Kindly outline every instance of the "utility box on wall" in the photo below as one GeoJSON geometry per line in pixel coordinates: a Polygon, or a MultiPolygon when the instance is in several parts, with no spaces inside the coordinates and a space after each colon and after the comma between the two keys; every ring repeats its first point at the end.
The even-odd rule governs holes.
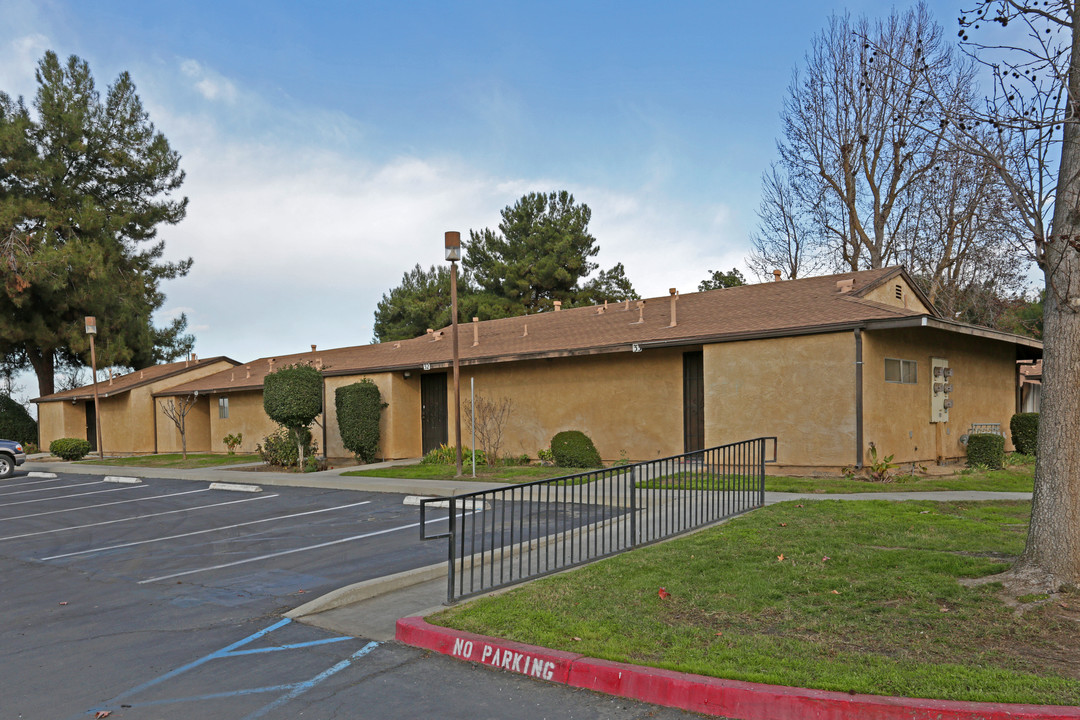
{"type": "Polygon", "coordinates": [[[949,422],[949,410],[953,404],[950,395],[953,390],[953,384],[952,371],[949,367],[947,358],[931,358],[931,381],[930,385],[931,399],[931,423],[949,422]]]}

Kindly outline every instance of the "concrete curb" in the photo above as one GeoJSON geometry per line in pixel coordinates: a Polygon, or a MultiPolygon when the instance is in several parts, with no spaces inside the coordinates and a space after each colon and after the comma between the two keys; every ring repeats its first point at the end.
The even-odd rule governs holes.
{"type": "Polygon", "coordinates": [[[853,694],[734,681],[588,658],[582,655],[533,646],[431,625],[419,616],[399,619],[395,638],[402,643],[497,668],[566,685],[709,715],[746,720],[801,720],[808,718],[843,720],[1073,720],[1080,718],[1079,707],[966,702],[853,694]]]}
{"type": "Polygon", "coordinates": [[[448,567],[444,561],[436,564],[410,570],[353,584],[337,589],[297,607],[284,614],[291,619],[298,619],[355,603],[392,592],[404,589],[446,576],[448,567]]]}

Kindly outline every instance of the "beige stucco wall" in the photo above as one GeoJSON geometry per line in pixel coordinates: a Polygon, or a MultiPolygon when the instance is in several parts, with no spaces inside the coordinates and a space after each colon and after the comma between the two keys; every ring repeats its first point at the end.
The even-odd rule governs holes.
{"type": "MultiPolygon", "coordinates": [[[[211,405],[211,398],[201,395],[190,409],[185,420],[186,451],[203,453],[213,451],[210,434],[209,409],[211,405]]],[[[170,398],[158,398],[157,409],[157,444],[159,453],[176,453],[182,451],[182,440],[176,424],[164,414],[162,403],[167,405],[170,398]]],[[[216,412],[216,400],[213,406],[216,412]]],[[[179,398],[171,398],[176,402],[179,398]]]]}
{"type": "Polygon", "coordinates": [[[38,403],[39,446],[46,451],[53,440],[69,437],[85,439],[86,435],[85,419],[86,420],[84,403],[80,402],[73,403],[67,402],[38,403]]]}
{"type": "Polygon", "coordinates": [[[336,409],[336,390],[368,378],[379,388],[381,400],[388,405],[383,410],[380,421],[380,458],[408,458],[421,456],[420,423],[420,385],[419,374],[411,373],[408,379],[400,372],[387,372],[365,375],[329,377],[325,379],[325,405],[327,421],[326,452],[328,457],[338,458],[349,457],[353,454],[345,448],[339,432],[336,409]]]}
{"type": "MultiPolygon", "coordinates": [[[[278,426],[265,414],[261,389],[210,395],[206,411],[208,416],[208,443],[210,452],[225,453],[227,449],[222,440],[227,434],[243,434],[243,443],[237,448],[237,452],[252,453],[263,438],[277,430],[278,426]],[[219,418],[219,404],[217,400],[221,397],[227,397],[229,404],[229,418],[219,418]]],[[[319,439],[319,431],[316,427],[313,432],[319,439]]],[[[321,438],[319,442],[321,448],[321,438]]]]}
{"type": "Polygon", "coordinates": [[[981,338],[921,328],[864,333],[864,422],[866,443],[875,442],[881,456],[893,454],[896,462],[919,462],[923,464],[936,462],[939,448],[944,459],[965,457],[965,450],[958,440],[975,423],[998,423],[1006,436],[1006,450],[1013,450],[1008,430],[1011,417],[1015,412],[1016,359],[1014,346],[981,338]],[[954,374],[951,379],[955,391],[949,396],[955,404],[949,411],[949,423],[930,423],[931,406],[932,358],[946,358],[954,374]],[[884,358],[911,360],[917,361],[917,385],[884,382],[884,358]]]}
{"type": "Polygon", "coordinates": [[[704,347],[706,448],[763,436],[777,436],[777,464],[782,465],[807,465],[838,466],[852,463],[855,453],[855,351],[853,333],[829,334],[714,344],[704,347]]]}
{"type": "Polygon", "coordinates": [[[893,306],[902,307],[931,315],[929,310],[919,299],[904,280],[898,277],[881,286],[874,289],[865,295],[865,299],[893,306]],[[901,298],[896,297],[896,285],[901,287],[901,298]]]}

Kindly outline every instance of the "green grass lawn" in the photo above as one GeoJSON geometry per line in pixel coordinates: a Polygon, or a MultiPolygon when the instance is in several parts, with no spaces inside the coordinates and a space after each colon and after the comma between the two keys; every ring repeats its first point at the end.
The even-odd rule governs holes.
{"type": "Polygon", "coordinates": [[[1030,511],[1030,502],[951,503],[823,500],[785,503],[758,510],[706,531],[622,555],[443,611],[429,619],[433,623],[606,659],[732,679],[852,692],[976,701],[1080,705],[1080,595],[1075,593],[1034,604],[1020,615],[998,598],[999,584],[965,587],[959,580],[998,573],[1022,550],[1030,511]],[[661,586],[671,595],[660,599],[661,586]]]}
{"type": "Polygon", "coordinates": [[[103,460],[81,460],[80,464],[118,466],[189,469],[194,469],[257,462],[261,460],[257,454],[242,454],[228,455],[188,453],[187,460],[183,459],[180,453],[111,458],[103,460]]]}
{"type": "MultiPolygon", "coordinates": [[[[588,471],[574,469],[540,466],[500,466],[492,467],[477,465],[475,481],[518,483],[563,476],[588,471]]],[[[456,469],[455,465],[440,465],[436,464],[422,465],[415,465],[388,467],[383,469],[350,471],[342,474],[348,476],[368,476],[394,478],[454,480],[473,480],[471,464],[463,466],[464,477],[455,479],[456,469]]]]}
{"type": "Polygon", "coordinates": [[[1034,467],[1030,465],[1008,466],[1002,470],[961,470],[957,475],[924,477],[911,475],[898,476],[892,482],[882,483],[856,479],[832,478],[766,477],[766,490],[776,492],[829,493],[936,491],[952,491],[975,490],[1006,492],[1032,492],[1034,467]]]}

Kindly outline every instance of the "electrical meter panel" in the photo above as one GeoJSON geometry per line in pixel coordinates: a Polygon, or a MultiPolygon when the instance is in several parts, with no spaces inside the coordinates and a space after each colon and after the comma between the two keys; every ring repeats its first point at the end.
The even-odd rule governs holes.
{"type": "Polygon", "coordinates": [[[952,369],[948,365],[948,360],[943,358],[931,358],[931,381],[930,385],[931,399],[931,423],[949,422],[949,409],[954,405],[950,395],[953,391],[952,369]]]}

